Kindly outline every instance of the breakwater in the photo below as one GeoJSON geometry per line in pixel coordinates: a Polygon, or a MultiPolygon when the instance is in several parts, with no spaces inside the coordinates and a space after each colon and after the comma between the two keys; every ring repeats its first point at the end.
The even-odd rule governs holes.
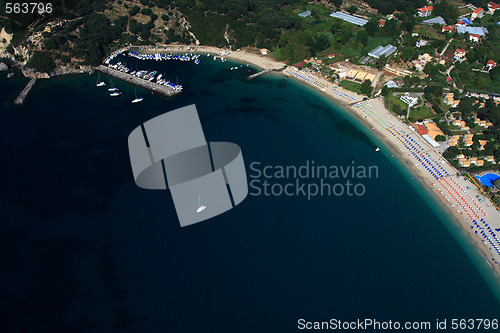
{"type": "Polygon", "coordinates": [[[148,89],[169,97],[174,95],[180,92],[180,91],[174,89],[168,86],[161,85],[154,82],[148,81],[127,73],[107,67],[103,65],[99,65],[96,69],[104,73],[132,84],[148,89]]]}
{"type": "Polygon", "coordinates": [[[36,78],[32,78],[21,92],[17,97],[14,102],[14,104],[19,105],[23,104],[25,99],[33,87],[36,82],[37,79],[36,78]]]}
{"type": "Polygon", "coordinates": [[[249,80],[260,76],[272,71],[272,69],[266,69],[264,70],[259,72],[251,75],[248,78],[249,80]]]}

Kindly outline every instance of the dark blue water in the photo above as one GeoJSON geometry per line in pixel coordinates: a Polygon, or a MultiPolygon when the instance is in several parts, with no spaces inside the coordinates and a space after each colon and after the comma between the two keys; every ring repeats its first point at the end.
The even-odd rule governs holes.
{"type": "Polygon", "coordinates": [[[39,81],[23,107],[12,107],[12,100],[27,80],[1,78],[0,146],[2,151],[0,205],[3,217],[0,223],[0,315],[3,332],[297,332],[297,319],[326,321],[334,317],[344,321],[368,318],[389,321],[431,321],[456,318],[495,318],[500,312],[500,302],[495,298],[488,267],[465,241],[461,232],[439,209],[421,187],[384,148],[381,154],[373,150],[381,144],[336,106],[318,94],[282,76],[266,76],[247,82],[248,72],[228,70],[234,63],[214,63],[204,58],[198,67],[191,63],[137,62],[144,68],[158,69],[185,86],[185,92],[169,100],[138,88],[137,92],[146,99],[142,103],[131,105],[135,88],[117,80],[114,84],[125,93],[117,98],[110,98],[104,88],[95,88],[96,74],[39,81]],[[366,187],[365,196],[279,197],[249,196],[235,209],[201,224],[180,228],[169,192],[141,190],[134,184],[128,157],[127,136],[138,124],[166,111],[196,103],[207,141],[232,141],[241,147],[249,175],[249,164],[258,160],[263,165],[302,165],[310,160],[319,165],[377,165],[379,178],[361,180],[366,187]]]}

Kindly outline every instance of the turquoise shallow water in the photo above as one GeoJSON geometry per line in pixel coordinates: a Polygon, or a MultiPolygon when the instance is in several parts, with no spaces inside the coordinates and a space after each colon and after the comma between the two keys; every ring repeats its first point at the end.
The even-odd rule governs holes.
{"type": "MultiPolygon", "coordinates": [[[[7,159],[0,169],[6,176],[0,195],[0,204],[5,217],[0,224],[2,239],[1,263],[3,280],[0,291],[5,303],[2,313],[3,331],[46,332],[80,331],[159,332],[288,332],[297,330],[297,319],[315,320],[373,318],[380,320],[405,321],[462,318],[493,318],[500,313],[500,304],[492,289],[495,285],[484,261],[467,241],[459,229],[404,167],[390,156],[388,148],[339,107],[316,92],[278,74],[247,81],[248,72],[229,71],[233,63],[216,63],[204,58],[198,67],[191,63],[137,62],[141,67],[161,70],[184,85],[185,91],[171,100],[137,89],[145,102],[131,105],[135,88],[116,80],[114,84],[125,93],[119,98],[110,98],[104,90],[95,87],[96,74],[40,81],[24,107],[13,107],[8,100],[20,90],[24,81],[0,79],[2,100],[0,145],[7,159]],[[204,223],[180,229],[169,193],[136,188],[128,161],[127,135],[140,123],[164,112],[193,103],[197,105],[207,141],[232,141],[241,147],[249,176],[253,174],[249,164],[300,166],[311,160],[317,165],[377,165],[379,177],[361,180],[367,191],[363,196],[318,196],[308,200],[302,196],[249,196],[237,208],[204,223]],[[373,151],[378,145],[383,153],[373,151]]],[[[285,185],[289,179],[272,180],[285,185]]]]}

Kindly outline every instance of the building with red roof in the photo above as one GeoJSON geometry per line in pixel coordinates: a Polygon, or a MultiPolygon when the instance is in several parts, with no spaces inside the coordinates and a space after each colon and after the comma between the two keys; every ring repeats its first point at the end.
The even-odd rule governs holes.
{"type": "Polygon", "coordinates": [[[495,14],[493,13],[498,9],[500,9],[500,5],[493,2],[489,2],[488,5],[488,10],[489,10],[491,14],[495,14]]]}
{"type": "Polygon", "coordinates": [[[385,20],[381,19],[379,21],[379,25],[380,27],[384,27],[385,25],[385,20]]]}
{"type": "Polygon", "coordinates": [[[424,126],[419,124],[413,123],[412,126],[420,135],[425,135],[429,133],[428,129],[424,126]]]}
{"type": "Polygon", "coordinates": [[[478,42],[482,39],[481,38],[479,35],[472,33],[470,33],[469,36],[470,41],[478,42]]]}
{"type": "Polygon", "coordinates": [[[455,52],[454,56],[461,59],[461,58],[465,57],[465,56],[467,52],[466,50],[461,49],[457,48],[455,52]]]}
{"type": "Polygon", "coordinates": [[[453,26],[442,26],[442,32],[451,32],[449,33],[453,32],[454,28],[453,26]]]}
{"type": "Polygon", "coordinates": [[[431,15],[432,14],[433,6],[425,6],[427,7],[418,8],[418,13],[419,17],[427,17],[431,15]]]}
{"type": "Polygon", "coordinates": [[[496,67],[496,62],[492,60],[489,60],[486,65],[489,69],[490,70],[495,67],[496,67]]]}
{"type": "Polygon", "coordinates": [[[472,20],[474,20],[474,19],[483,17],[485,13],[483,9],[483,8],[480,8],[480,7],[473,11],[473,12],[471,16],[472,20]]]}

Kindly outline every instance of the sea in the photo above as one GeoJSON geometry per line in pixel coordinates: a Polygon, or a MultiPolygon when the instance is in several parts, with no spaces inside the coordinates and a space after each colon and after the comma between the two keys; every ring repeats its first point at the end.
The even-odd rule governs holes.
{"type": "MultiPolygon", "coordinates": [[[[452,331],[452,320],[485,319],[493,322],[500,317],[500,287],[486,259],[477,251],[454,220],[384,143],[345,109],[316,91],[280,74],[268,74],[252,80],[246,78],[258,69],[229,60],[224,63],[202,55],[200,63],[173,61],[144,61],[122,56],[130,68],[154,70],[183,85],[183,92],[173,97],[165,97],[100,74],[107,87],[96,87],[98,73],[39,80],[22,107],[12,103],[28,80],[19,76],[8,79],[0,72],[0,135],[2,184],[0,192],[0,332],[288,332],[303,331],[301,324],[317,322],[348,323],[369,320],[380,323],[430,323],[431,331],[438,331],[437,322],[443,323],[439,332],[452,331]],[[169,191],[144,190],[134,184],[126,141],[131,131],[145,121],[172,110],[192,104],[196,105],[207,141],[227,141],[240,145],[249,182],[255,179],[277,185],[274,194],[266,195],[250,186],[247,198],[235,208],[204,222],[181,228],[169,191]],[[268,166],[268,172],[282,166],[302,166],[308,164],[328,166],[376,166],[376,176],[348,178],[358,186],[358,195],[337,194],[306,197],[300,191],[287,196],[277,190],[288,183],[319,184],[319,178],[268,178],[254,170],[268,166]],[[124,93],[118,97],[108,96],[109,80],[124,93]],[[136,94],[145,98],[141,103],[131,104],[136,94]]],[[[350,329],[352,331],[383,332],[382,326],[350,329]]],[[[346,179],[327,178],[325,182],[345,184],[346,179]]]]}

